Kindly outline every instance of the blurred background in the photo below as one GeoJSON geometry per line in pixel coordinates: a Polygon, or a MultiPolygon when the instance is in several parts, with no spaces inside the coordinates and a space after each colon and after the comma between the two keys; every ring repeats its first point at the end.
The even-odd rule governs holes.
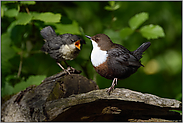
{"type": "Polygon", "coordinates": [[[112,81],[104,78],[96,73],[90,61],[90,54],[92,50],[91,41],[84,37],[85,34],[92,36],[99,33],[107,34],[112,40],[114,42],[123,45],[132,52],[136,49],[144,42],[150,41],[151,45],[146,51],[141,60],[142,64],[146,67],[139,68],[137,72],[126,79],[118,81],[117,88],[126,88],[144,93],[154,94],[161,97],[168,98],[173,98],[178,100],[182,100],[182,17],[182,2],[132,2],[115,2],[116,8],[110,9],[109,7],[111,3],[107,2],[43,2],[33,1],[9,2],[1,1],[1,77],[1,96],[11,95],[20,91],[31,85],[38,85],[45,78],[60,72],[61,70],[54,59],[40,51],[41,48],[44,43],[43,39],[40,34],[40,30],[46,26],[50,25],[55,29],[56,33],[60,35],[66,33],[70,33],[78,35],[85,39],[86,43],[76,59],[67,63],[78,70],[82,70],[82,75],[97,82],[100,89],[107,88],[111,85],[112,81]],[[135,15],[142,12],[145,12],[149,14],[149,18],[140,27],[151,24],[158,25],[163,28],[165,35],[164,37],[149,40],[141,35],[138,29],[132,34],[124,38],[120,32],[124,28],[129,27],[129,20],[135,15]]]}

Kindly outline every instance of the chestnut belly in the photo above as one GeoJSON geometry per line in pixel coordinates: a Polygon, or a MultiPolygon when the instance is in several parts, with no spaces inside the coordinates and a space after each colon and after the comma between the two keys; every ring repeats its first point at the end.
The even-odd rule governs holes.
{"type": "Polygon", "coordinates": [[[106,78],[108,79],[112,79],[116,78],[120,79],[124,79],[128,77],[134,73],[136,72],[139,67],[131,66],[127,66],[119,64],[114,64],[109,66],[106,61],[105,63],[104,61],[104,63],[96,67],[94,67],[97,73],[101,75],[101,76],[106,78]]]}

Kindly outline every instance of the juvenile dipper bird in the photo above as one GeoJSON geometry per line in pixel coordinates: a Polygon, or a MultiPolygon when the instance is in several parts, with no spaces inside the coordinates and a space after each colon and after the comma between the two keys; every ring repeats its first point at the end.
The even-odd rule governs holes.
{"type": "Polygon", "coordinates": [[[64,68],[59,62],[60,61],[64,61],[68,67],[72,68],[70,69],[75,69],[71,67],[66,63],[66,60],[73,60],[79,53],[82,47],[82,44],[86,42],[85,41],[76,35],[70,34],[57,35],[54,30],[51,26],[46,26],[48,27],[43,28],[40,32],[45,41],[45,43],[42,47],[41,50],[46,53],[49,53],[51,57],[55,59],[57,63],[63,70],[68,72],[70,75],[70,72],[65,69],[64,68]]]}
{"type": "Polygon", "coordinates": [[[141,60],[143,52],[152,44],[149,42],[143,43],[141,46],[134,51],[132,52],[127,49],[121,45],[113,43],[109,37],[107,35],[103,34],[98,34],[92,37],[86,35],[86,37],[90,39],[92,41],[93,49],[91,55],[91,60],[92,64],[95,69],[97,73],[104,77],[108,79],[114,79],[110,88],[109,87],[107,91],[110,95],[110,92],[114,90],[114,86],[117,85],[117,80],[120,79],[124,79],[135,73],[140,66],[143,66],[140,61],[140,58],[141,60]]]}

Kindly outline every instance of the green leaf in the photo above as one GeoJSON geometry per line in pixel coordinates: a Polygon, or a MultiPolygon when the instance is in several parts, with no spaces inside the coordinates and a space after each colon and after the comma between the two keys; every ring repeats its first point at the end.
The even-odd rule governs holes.
{"type": "Polygon", "coordinates": [[[2,33],[1,42],[1,51],[2,59],[6,61],[13,57],[15,54],[14,50],[10,47],[11,41],[11,39],[9,33],[4,33],[3,35],[2,33]]]}
{"type": "Polygon", "coordinates": [[[111,7],[115,5],[115,1],[109,1],[109,4],[111,7]]]}
{"type": "Polygon", "coordinates": [[[19,11],[16,9],[10,9],[6,11],[5,10],[5,14],[4,12],[5,16],[10,17],[16,17],[18,15],[19,11]]]}
{"type": "Polygon", "coordinates": [[[47,77],[44,75],[37,75],[35,76],[29,76],[29,77],[26,82],[30,84],[31,85],[37,85],[41,84],[41,82],[47,77]]]}
{"type": "Polygon", "coordinates": [[[7,30],[8,33],[11,33],[12,29],[17,25],[17,20],[16,20],[12,22],[11,23],[8,27],[7,30]]]}
{"type": "Polygon", "coordinates": [[[55,31],[60,34],[69,33],[73,34],[77,34],[80,35],[81,33],[79,30],[79,26],[77,22],[75,21],[73,21],[72,24],[60,24],[62,23],[56,24],[52,24],[56,26],[56,30],[55,31]]]}
{"type": "Polygon", "coordinates": [[[14,93],[16,93],[23,90],[32,85],[38,85],[47,77],[44,75],[38,75],[36,76],[29,76],[29,78],[25,81],[21,81],[21,82],[16,84],[14,87],[14,93]]]}
{"type": "Polygon", "coordinates": [[[50,12],[40,13],[33,12],[32,15],[33,15],[33,19],[36,20],[40,20],[46,22],[60,22],[61,16],[61,14],[55,14],[50,12]]]}
{"type": "Polygon", "coordinates": [[[3,73],[11,72],[10,71],[11,69],[10,68],[12,67],[9,61],[8,60],[15,56],[15,51],[10,47],[11,41],[9,33],[4,33],[3,35],[2,33],[1,40],[1,69],[3,73]]]}
{"type": "Polygon", "coordinates": [[[4,15],[4,10],[1,5],[1,17],[5,16],[4,15]]]}
{"type": "Polygon", "coordinates": [[[116,4],[115,1],[109,1],[109,5],[111,6],[105,6],[104,10],[105,9],[111,11],[112,11],[116,10],[120,8],[120,6],[117,2],[116,4]]]}
{"type": "Polygon", "coordinates": [[[112,7],[110,6],[105,6],[104,9],[109,11],[113,11],[112,7]]]}
{"type": "Polygon", "coordinates": [[[30,86],[28,85],[29,84],[24,81],[21,81],[21,82],[16,84],[14,87],[13,93],[16,93],[25,89],[30,86]]]}
{"type": "Polygon", "coordinates": [[[129,25],[131,28],[131,29],[135,30],[136,29],[149,18],[149,17],[148,13],[144,12],[137,14],[130,19],[129,21],[129,25]]]}
{"type": "Polygon", "coordinates": [[[2,88],[1,89],[1,95],[2,97],[6,95],[10,95],[14,93],[13,92],[14,88],[7,82],[5,82],[5,86],[2,88]]]}
{"type": "Polygon", "coordinates": [[[2,4],[12,3],[16,3],[18,1],[1,1],[2,4]]]}
{"type": "Polygon", "coordinates": [[[33,5],[37,3],[34,1],[20,1],[21,4],[24,4],[33,5]]]}
{"type": "Polygon", "coordinates": [[[127,27],[120,30],[120,36],[123,40],[124,39],[126,38],[134,32],[134,30],[130,29],[132,28],[127,27]]]}
{"type": "Polygon", "coordinates": [[[165,35],[163,30],[162,27],[158,26],[160,25],[155,25],[151,24],[149,25],[143,26],[140,30],[141,33],[143,37],[147,38],[148,40],[151,39],[156,39],[160,37],[164,37],[165,35]]]}
{"type": "Polygon", "coordinates": [[[27,24],[31,21],[32,17],[30,14],[24,13],[19,13],[17,17],[16,24],[22,25],[26,25],[27,24]]]}

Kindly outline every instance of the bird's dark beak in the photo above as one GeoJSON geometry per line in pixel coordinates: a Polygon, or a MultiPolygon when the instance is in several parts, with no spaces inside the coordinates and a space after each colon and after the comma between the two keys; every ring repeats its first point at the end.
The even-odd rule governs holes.
{"type": "Polygon", "coordinates": [[[80,50],[81,49],[81,45],[80,41],[82,40],[78,40],[75,42],[75,46],[80,50]]]}
{"type": "Polygon", "coordinates": [[[90,36],[84,35],[91,40],[92,38],[90,36]]]}

